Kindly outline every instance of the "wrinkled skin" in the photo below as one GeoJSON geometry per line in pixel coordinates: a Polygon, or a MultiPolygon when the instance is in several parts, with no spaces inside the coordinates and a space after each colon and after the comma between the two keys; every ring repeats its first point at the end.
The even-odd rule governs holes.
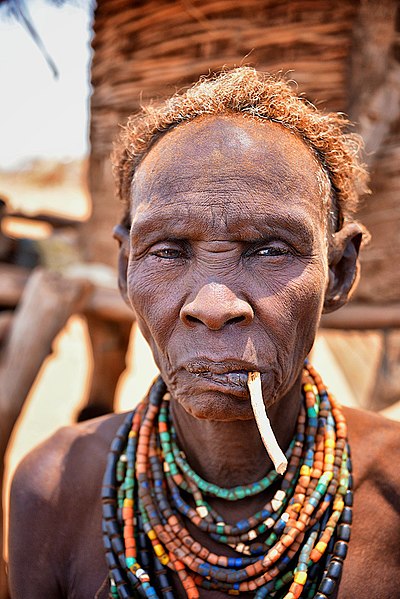
{"type": "MultiPolygon", "coordinates": [[[[326,177],[312,152],[299,138],[279,124],[233,115],[200,117],[161,136],[143,160],[132,183],[132,231],[117,230],[121,246],[119,283],[124,298],[132,307],[172,395],[171,408],[180,443],[194,469],[206,479],[228,487],[257,480],[271,468],[254,421],[245,382],[248,370],[261,371],[264,400],[275,432],[284,450],[292,437],[301,399],[300,376],[303,361],[311,348],[322,311],[336,309],[345,302],[356,279],[360,228],[352,222],[333,234],[327,224],[326,177]]],[[[92,598],[107,576],[100,530],[100,487],[108,448],[122,417],[114,415],[62,431],[28,457],[16,473],[12,495],[10,557],[11,588],[14,599],[92,598]]],[[[399,562],[399,475],[392,465],[399,458],[398,437],[400,426],[374,415],[347,410],[355,473],[355,501],[353,535],[338,598],[342,599],[387,598],[396,596],[399,562]]],[[[273,489],[238,502],[211,501],[227,523],[254,514],[273,493],[273,489]]],[[[218,554],[219,546],[187,525],[199,541],[218,554]]],[[[222,599],[227,595],[201,590],[201,599],[222,599]]],[[[177,598],[186,597],[176,579],[173,592],[177,598]]],[[[105,588],[96,596],[108,597],[105,588]]]]}
{"type": "MultiPolygon", "coordinates": [[[[280,442],[286,447],[292,437],[301,397],[299,377],[303,363],[313,343],[327,289],[340,274],[340,268],[331,267],[331,284],[329,278],[327,242],[327,204],[321,196],[323,171],[311,152],[300,139],[279,124],[231,115],[220,117],[205,117],[175,129],[159,140],[140,165],[132,185],[132,223],[130,238],[121,240],[126,247],[126,265],[120,283],[127,300],[134,308],[140,328],[151,347],[157,364],[174,399],[172,409],[181,444],[201,473],[209,480],[243,483],[265,474],[265,452],[256,430],[245,380],[248,370],[261,372],[264,399],[280,442]],[[236,467],[243,460],[242,442],[246,438],[251,455],[260,456],[249,469],[247,455],[242,469],[236,467]],[[241,441],[226,463],[226,453],[215,450],[218,441],[223,449],[233,438],[241,441]],[[241,385],[230,383],[226,373],[240,373],[241,385]],[[207,449],[199,457],[195,447],[205,439],[207,449]],[[229,460],[236,465],[233,475],[229,460]]],[[[361,231],[353,224],[337,242],[337,246],[353,248],[353,270],[356,256],[355,245],[361,231]]]]}
{"type": "Polygon", "coordinates": [[[202,120],[176,129],[163,138],[143,161],[134,180],[132,194],[134,210],[127,277],[127,295],[136,312],[140,327],[150,345],[164,379],[173,396],[192,416],[213,421],[249,420],[253,418],[246,389],[237,385],[237,397],[221,382],[196,376],[203,368],[228,368],[232,371],[259,370],[262,374],[264,397],[269,407],[293,388],[305,357],[311,348],[322,307],[328,272],[326,245],[326,209],[320,200],[319,165],[301,141],[277,124],[257,122],[238,116],[202,120]],[[194,127],[197,142],[190,142],[194,127]],[[160,293],[168,301],[161,302],[160,293]],[[181,168],[177,177],[177,162],[181,168]]]}

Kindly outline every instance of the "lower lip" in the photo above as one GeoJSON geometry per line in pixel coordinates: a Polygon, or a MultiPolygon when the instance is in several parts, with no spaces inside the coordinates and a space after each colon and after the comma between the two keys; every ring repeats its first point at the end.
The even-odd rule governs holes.
{"type": "Polygon", "coordinates": [[[196,380],[200,382],[206,386],[208,390],[222,392],[242,398],[248,398],[249,394],[247,384],[247,374],[241,373],[217,374],[206,372],[208,373],[200,373],[195,375],[196,380]]]}

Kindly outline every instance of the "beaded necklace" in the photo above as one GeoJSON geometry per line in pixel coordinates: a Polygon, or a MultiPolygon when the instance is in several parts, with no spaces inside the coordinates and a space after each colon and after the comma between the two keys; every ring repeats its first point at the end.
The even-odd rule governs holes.
{"type": "Polygon", "coordinates": [[[169,418],[169,396],[161,377],[155,381],[146,400],[127,416],[112,444],[103,483],[103,534],[110,581],[110,598],[137,598],[174,599],[169,571],[177,573],[188,599],[198,599],[200,588],[220,591],[229,595],[251,592],[256,599],[266,598],[289,599],[305,598],[326,599],[332,596],[339,583],[350,537],[352,514],[352,478],[346,423],[340,407],[326,389],[313,367],[305,361],[302,382],[304,401],[298,417],[296,433],[286,454],[289,466],[283,478],[273,471],[259,481],[248,485],[225,489],[206,481],[193,471],[177,445],[175,432],[169,418]],[[280,481],[280,487],[259,512],[234,524],[226,524],[218,513],[209,505],[207,498],[213,496],[232,501],[258,494],[280,481]],[[214,554],[194,539],[186,527],[184,518],[223,546],[233,549],[235,557],[214,554]]]}

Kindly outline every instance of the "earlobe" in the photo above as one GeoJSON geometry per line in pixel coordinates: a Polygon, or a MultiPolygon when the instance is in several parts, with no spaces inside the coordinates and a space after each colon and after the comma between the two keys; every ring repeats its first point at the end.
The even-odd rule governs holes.
{"type": "Polygon", "coordinates": [[[363,234],[363,228],[356,222],[347,223],[337,232],[333,236],[329,248],[329,266],[328,281],[325,296],[323,312],[328,313],[336,310],[347,302],[356,287],[359,274],[359,263],[358,256],[363,234]]]}
{"type": "Polygon", "coordinates": [[[118,224],[113,231],[113,236],[119,243],[118,272],[118,284],[121,295],[127,305],[131,307],[128,297],[127,290],[127,273],[129,257],[129,230],[122,224],[118,224]]]}

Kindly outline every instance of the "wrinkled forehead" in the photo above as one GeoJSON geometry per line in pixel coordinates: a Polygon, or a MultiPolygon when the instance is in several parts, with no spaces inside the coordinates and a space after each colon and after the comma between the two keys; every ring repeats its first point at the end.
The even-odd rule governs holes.
{"type": "Polygon", "coordinates": [[[187,200],[187,194],[203,193],[203,199],[209,190],[213,202],[219,190],[225,192],[231,190],[233,194],[237,191],[241,193],[248,188],[255,192],[259,189],[266,193],[294,198],[308,196],[313,197],[317,208],[325,215],[329,192],[329,180],[313,152],[298,135],[278,123],[237,113],[220,115],[205,115],[180,125],[162,135],[145,156],[135,174],[132,186],[132,212],[143,202],[164,202],[171,198],[178,202],[180,198],[187,200]]]}

